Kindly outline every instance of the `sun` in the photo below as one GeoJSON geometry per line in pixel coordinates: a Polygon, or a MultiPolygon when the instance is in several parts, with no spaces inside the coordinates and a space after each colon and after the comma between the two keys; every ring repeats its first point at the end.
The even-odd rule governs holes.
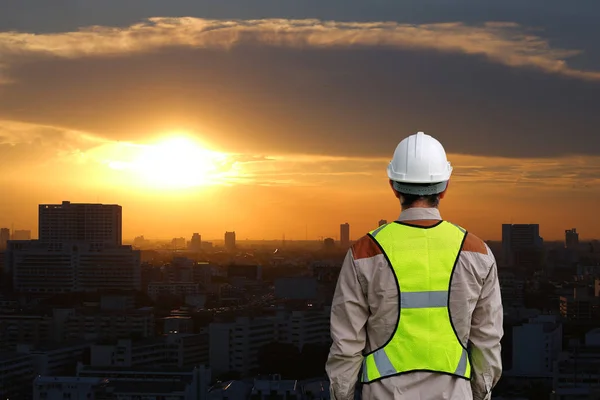
{"type": "Polygon", "coordinates": [[[218,162],[221,158],[220,154],[206,149],[197,141],[187,136],[173,136],[154,143],[137,147],[137,154],[129,164],[129,169],[133,170],[138,177],[152,186],[178,188],[206,185],[213,183],[219,171],[218,162]]]}

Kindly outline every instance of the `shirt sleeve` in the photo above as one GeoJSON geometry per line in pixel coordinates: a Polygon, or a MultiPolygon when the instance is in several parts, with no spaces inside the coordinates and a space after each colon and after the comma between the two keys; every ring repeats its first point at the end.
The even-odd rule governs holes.
{"type": "Polygon", "coordinates": [[[491,393],[493,388],[500,379],[502,372],[501,349],[501,340],[503,336],[503,309],[496,262],[494,260],[487,276],[484,281],[481,294],[473,313],[470,333],[472,369],[473,373],[471,383],[474,400],[491,400],[491,393]]]}
{"type": "Polygon", "coordinates": [[[366,343],[366,325],[369,314],[369,307],[357,276],[357,271],[352,251],[349,250],[341,268],[332,303],[331,312],[331,332],[332,344],[326,365],[326,369],[330,382],[330,392],[332,400],[354,400],[355,388],[363,359],[363,353],[366,343]]]}

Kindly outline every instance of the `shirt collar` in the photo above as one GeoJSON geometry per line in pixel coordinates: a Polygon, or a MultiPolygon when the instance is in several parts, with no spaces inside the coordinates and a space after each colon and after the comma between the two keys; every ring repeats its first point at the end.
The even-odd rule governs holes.
{"type": "Polygon", "coordinates": [[[433,208],[414,207],[402,211],[397,221],[418,220],[442,220],[441,215],[438,208],[433,208]]]}

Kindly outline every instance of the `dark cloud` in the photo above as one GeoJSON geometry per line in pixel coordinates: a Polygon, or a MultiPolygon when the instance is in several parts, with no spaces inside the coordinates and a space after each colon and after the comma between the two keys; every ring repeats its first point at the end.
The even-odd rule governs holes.
{"type": "Polygon", "coordinates": [[[38,33],[74,31],[81,27],[93,25],[128,26],[154,16],[176,17],[187,16],[216,19],[243,19],[282,18],[301,19],[310,18],[341,21],[392,21],[415,24],[461,21],[472,25],[488,21],[508,21],[544,29],[553,45],[568,48],[582,48],[586,52],[575,60],[577,68],[600,68],[600,48],[596,42],[600,34],[600,26],[597,22],[600,14],[600,3],[596,0],[579,0],[575,3],[558,0],[515,0],[493,1],[469,0],[374,0],[367,2],[363,0],[254,0],[250,2],[243,0],[106,0],[99,1],[79,0],[3,0],[0,15],[0,30],[15,30],[38,33]]]}
{"type": "Polygon", "coordinates": [[[209,139],[232,151],[257,153],[292,152],[346,155],[388,155],[403,135],[422,129],[440,138],[450,152],[525,157],[600,153],[600,136],[594,134],[594,127],[600,126],[600,84],[523,68],[517,69],[491,63],[478,56],[443,54],[436,51],[356,48],[352,49],[291,49],[246,45],[228,51],[184,48],[166,48],[145,54],[67,59],[34,54],[9,67],[8,74],[15,82],[0,89],[0,118],[59,126],[91,132],[117,139],[136,139],[173,129],[186,128],[213,134],[209,139]]]}

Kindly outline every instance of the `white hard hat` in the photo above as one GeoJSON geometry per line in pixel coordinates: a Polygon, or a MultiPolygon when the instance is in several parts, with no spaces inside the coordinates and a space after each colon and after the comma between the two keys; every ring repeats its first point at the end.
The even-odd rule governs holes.
{"type": "Polygon", "coordinates": [[[388,178],[394,182],[394,187],[399,193],[421,195],[436,194],[444,191],[453,169],[447,159],[445,150],[440,142],[431,136],[419,132],[406,138],[399,143],[387,168],[388,178]]]}

